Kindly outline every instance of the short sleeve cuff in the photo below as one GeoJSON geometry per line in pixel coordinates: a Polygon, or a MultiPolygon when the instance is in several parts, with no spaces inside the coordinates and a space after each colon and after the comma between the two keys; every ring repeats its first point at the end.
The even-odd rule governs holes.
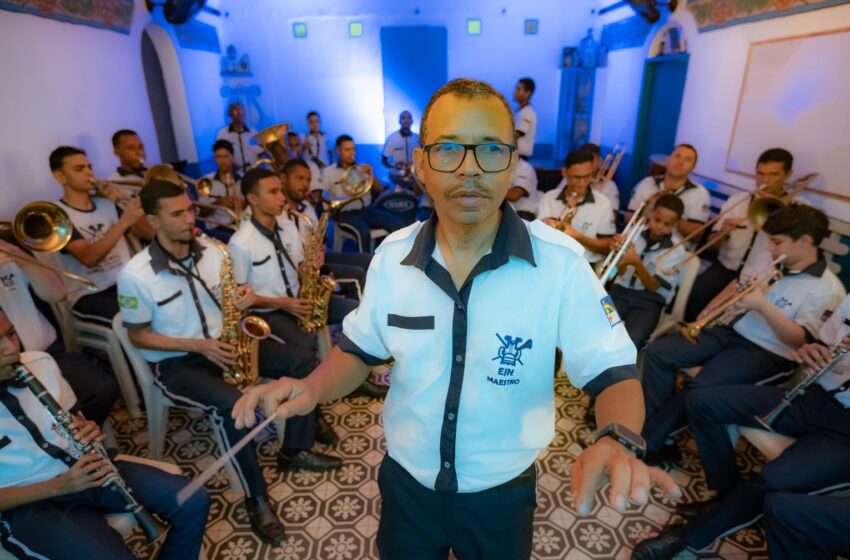
{"type": "Polygon", "coordinates": [[[592,397],[595,398],[603,391],[607,388],[620,382],[631,379],[638,379],[637,371],[635,363],[629,365],[617,366],[606,369],[583,387],[583,391],[592,397]]]}
{"type": "Polygon", "coordinates": [[[145,328],[151,326],[152,322],[151,321],[141,322],[134,322],[122,321],[122,325],[129,330],[137,330],[145,328]]]}
{"type": "Polygon", "coordinates": [[[390,358],[381,358],[370,354],[362,349],[344,334],[340,338],[338,346],[341,350],[345,352],[356,356],[365,363],[370,366],[375,366],[383,364],[387,362],[390,358]]]}

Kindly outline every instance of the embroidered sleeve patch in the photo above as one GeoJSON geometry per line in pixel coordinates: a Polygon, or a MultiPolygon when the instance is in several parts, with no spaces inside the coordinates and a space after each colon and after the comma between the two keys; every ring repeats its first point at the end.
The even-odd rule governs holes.
{"type": "Polygon", "coordinates": [[[622,321],[618,313],[610,295],[607,295],[600,300],[604,312],[610,325],[612,328],[621,323],[622,321]]]}
{"type": "Polygon", "coordinates": [[[129,296],[119,295],[118,297],[119,303],[119,307],[127,309],[138,309],[138,299],[133,296],[129,296]]]}

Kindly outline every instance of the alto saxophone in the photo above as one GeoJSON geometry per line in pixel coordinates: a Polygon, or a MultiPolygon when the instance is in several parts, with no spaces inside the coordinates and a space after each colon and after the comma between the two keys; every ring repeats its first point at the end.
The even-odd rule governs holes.
{"type": "Polygon", "coordinates": [[[298,268],[299,289],[298,298],[310,300],[312,304],[311,311],[307,317],[297,319],[299,325],[305,332],[312,332],[324,327],[327,323],[330,297],[337,288],[337,283],[329,276],[320,275],[320,268],[314,265],[316,257],[322,249],[330,212],[324,212],[316,225],[310,225],[304,244],[304,256],[298,268]]]}
{"type": "Polygon", "coordinates": [[[238,287],[233,274],[233,265],[230,253],[226,245],[211,238],[206,239],[222,252],[222,262],[220,270],[220,307],[222,315],[222,329],[219,340],[235,347],[237,354],[234,364],[223,372],[223,380],[243,390],[255,384],[259,376],[257,366],[258,341],[270,337],[270,327],[266,321],[256,316],[249,316],[235,305],[238,287]]]}

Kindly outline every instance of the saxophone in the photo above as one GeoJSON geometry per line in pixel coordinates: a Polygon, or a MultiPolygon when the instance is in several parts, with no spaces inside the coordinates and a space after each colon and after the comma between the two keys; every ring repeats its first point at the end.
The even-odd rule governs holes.
{"type": "MultiPolygon", "coordinates": [[[[314,266],[316,255],[322,250],[330,212],[324,212],[317,224],[310,224],[304,243],[304,256],[298,268],[299,290],[298,297],[309,300],[314,304],[310,313],[306,318],[298,318],[298,325],[306,332],[313,332],[327,325],[330,296],[336,289],[337,285],[331,276],[321,276],[319,267],[314,266]]],[[[305,218],[309,221],[308,217],[301,215],[305,218]]]]}
{"type": "Polygon", "coordinates": [[[235,363],[228,369],[223,372],[223,380],[243,390],[255,384],[259,376],[257,367],[258,341],[270,337],[270,327],[266,321],[256,316],[249,316],[235,305],[238,287],[233,274],[233,263],[227,246],[211,237],[206,239],[222,252],[222,262],[220,272],[220,307],[222,315],[222,329],[219,340],[235,347],[237,352],[235,363]]]}

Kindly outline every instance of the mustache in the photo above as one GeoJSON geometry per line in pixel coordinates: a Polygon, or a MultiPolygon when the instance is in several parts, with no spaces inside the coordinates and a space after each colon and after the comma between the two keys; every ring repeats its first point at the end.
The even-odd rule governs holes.
{"type": "Polygon", "coordinates": [[[492,193],[477,180],[475,179],[467,179],[460,183],[455,184],[448,188],[444,194],[445,199],[447,199],[474,196],[488,199],[492,198],[492,193]]]}

